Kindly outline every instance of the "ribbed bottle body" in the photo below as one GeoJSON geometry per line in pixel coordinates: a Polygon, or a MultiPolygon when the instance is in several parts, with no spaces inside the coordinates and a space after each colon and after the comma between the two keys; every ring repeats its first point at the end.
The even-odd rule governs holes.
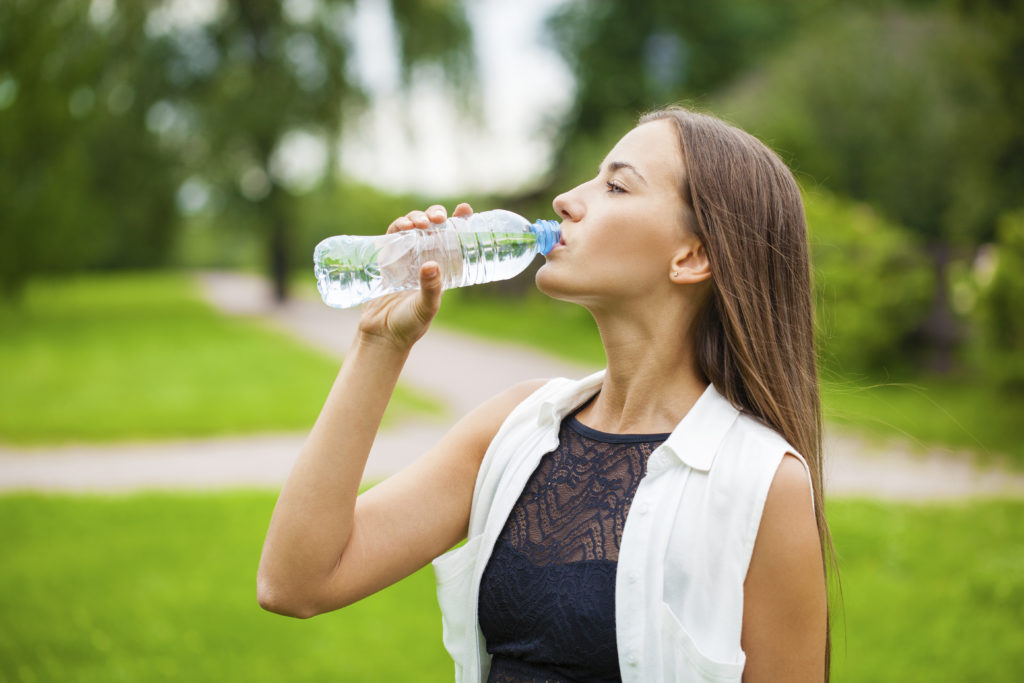
{"type": "Polygon", "coordinates": [[[537,253],[546,254],[560,238],[560,231],[554,221],[539,221],[534,224],[511,212],[495,210],[449,220],[440,227],[424,230],[411,230],[370,237],[341,235],[329,238],[317,245],[314,254],[315,275],[323,301],[334,308],[347,308],[380,296],[418,287],[420,265],[432,260],[439,264],[444,289],[508,279],[524,271],[537,253]]]}

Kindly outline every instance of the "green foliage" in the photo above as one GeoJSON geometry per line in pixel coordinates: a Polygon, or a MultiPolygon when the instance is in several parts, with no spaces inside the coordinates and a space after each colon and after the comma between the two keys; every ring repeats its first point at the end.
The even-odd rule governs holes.
{"type": "MultiPolygon", "coordinates": [[[[412,194],[394,194],[371,187],[353,180],[347,180],[322,186],[315,192],[308,195],[301,208],[300,250],[302,254],[301,265],[311,263],[310,259],[316,243],[327,237],[340,234],[363,235],[382,235],[390,223],[398,217],[417,209],[422,210],[434,203],[445,203],[434,199],[429,200],[412,194]]],[[[447,204],[449,212],[455,209],[453,205],[447,204]]]]}
{"type": "Polygon", "coordinates": [[[160,87],[161,78],[146,68],[152,55],[144,39],[143,16],[135,5],[109,24],[91,18],[89,1],[81,0],[48,3],[14,0],[0,5],[0,216],[0,296],[17,296],[27,279],[38,273],[62,273],[87,267],[146,266],[165,264],[176,227],[174,195],[179,177],[146,128],[146,114],[160,87]]]}
{"type": "MultiPolygon", "coordinates": [[[[250,272],[261,272],[265,271],[266,247],[260,234],[253,230],[251,225],[236,214],[221,215],[204,211],[185,218],[173,251],[172,266],[196,269],[214,269],[218,268],[244,270],[250,272]]],[[[300,250],[291,252],[291,258],[297,262],[300,250]]]]}
{"type": "Polygon", "coordinates": [[[605,131],[617,111],[633,116],[679,98],[701,96],[725,84],[787,40],[805,15],[816,13],[824,3],[788,0],[767,5],[756,0],[700,0],[682,3],[672,0],[658,0],[640,3],[615,2],[610,0],[578,0],[564,4],[549,20],[548,27],[576,79],[574,106],[562,124],[560,170],[565,170],[565,153],[579,142],[605,131]]]}
{"type": "MultiPolygon", "coordinates": [[[[475,62],[471,51],[465,48],[471,44],[472,32],[464,10],[463,3],[456,0],[391,0],[392,14],[400,42],[400,59],[404,81],[409,84],[416,68],[435,64],[452,83],[468,85],[476,78],[475,62]]],[[[461,88],[459,92],[466,94],[469,88],[461,88]]]]}
{"type": "Polygon", "coordinates": [[[1020,76],[1024,71],[1024,3],[1002,0],[950,0],[950,2],[966,20],[983,28],[988,48],[986,64],[992,78],[996,81],[998,95],[1002,110],[1008,113],[1013,123],[1009,130],[1000,130],[1005,137],[994,161],[997,169],[998,190],[1003,191],[999,206],[1016,206],[1019,202],[1020,188],[1024,187],[1024,126],[1019,125],[1020,115],[1024,110],[1024,80],[1020,76]]]}
{"type": "Polygon", "coordinates": [[[880,7],[852,7],[835,10],[801,32],[794,41],[716,97],[719,109],[781,152],[801,175],[809,177],[842,195],[871,204],[891,219],[912,230],[928,247],[936,274],[928,319],[921,327],[919,365],[946,374],[955,369],[955,352],[964,335],[948,301],[948,268],[956,248],[971,248],[991,238],[996,216],[1017,203],[1024,162],[1006,151],[1024,148],[1010,94],[1008,69],[998,67],[1013,42],[989,23],[937,3],[928,9],[899,8],[882,2],[880,7]]]}
{"type": "Polygon", "coordinates": [[[974,310],[977,337],[976,360],[990,381],[1018,398],[1024,397],[1024,209],[1003,216],[999,223],[996,242],[983,251],[976,270],[977,304],[974,310]]]}
{"type": "MultiPolygon", "coordinates": [[[[283,430],[307,430],[313,424],[338,368],[338,362],[305,347],[253,320],[225,318],[200,301],[186,274],[170,273],[144,274],[126,273],[31,282],[20,307],[0,307],[0,441],[35,444],[77,440],[106,441],[118,439],[163,438],[283,430]]],[[[394,396],[385,419],[390,421],[414,411],[437,412],[437,404],[403,388],[394,396]]]]}
{"type": "Polygon", "coordinates": [[[927,258],[906,230],[886,220],[868,206],[842,201],[824,190],[805,188],[803,192],[812,252],[819,352],[824,364],[836,372],[875,374],[894,369],[910,361],[917,350],[914,335],[927,315],[933,289],[933,275],[927,258]]]}
{"type": "MultiPolygon", "coordinates": [[[[288,176],[280,157],[290,135],[318,139],[328,151],[327,174],[333,177],[334,149],[346,117],[357,113],[366,101],[350,62],[352,0],[313,0],[310,4],[252,0],[206,5],[184,20],[159,0],[135,3],[94,3],[84,0],[44,3],[16,0],[0,4],[0,213],[0,295],[16,293],[31,275],[95,267],[164,265],[175,256],[197,256],[174,244],[179,222],[175,196],[183,180],[210,191],[215,225],[226,225],[225,216],[256,235],[283,298],[285,277],[295,247],[296,195],[309,190],[288,176]]],[[[462,3],[431,0],[394,0],[396,39],[406,80],[416,65],[435,65],[446,82],[465,84],[474,76],[469,27],[462,3]]],[[[197,255],[205,259],[217,240],[205,240],[197,255]]]]}
{"type": "MultiPolygon", "coordinates": [[[[215,190],[219,217],[230,211],[259,231],[278,299],[286,297],[287,273],[296,259],[298,210],[295,197],[310,189],[294,183],[282,169],[280,158],[287,136],[301,133],[316,138],[329,149],[327,179],[333,180],[336,145],[347,115],[356,113],[366,101],[360,85],[353,77],[347,22],[352,3],[347,0],[323,0],[313,3],[310,12],[296,12],[273,0],[248,0],[230,4],[209,21],[184,30],[171,29],[158,39],[167,51],[166,67],[175,77],[175,86],[164,94],[165,107],[177,118],[189,121],[188,132],[204,141],[198,145],[188,136],[170,140],[193,175],[215,190]]],[[[405,0],[392,2],[401,62],[407,74],[413,64],[428,63],[452,68],[441,72],[450,82],[472,74],[468,30],[461,3],[405,0]]]]}
{"type": "MultiPolygon", "coordinates": [[[[435,203],[444,204],[451,212],[457,203],[436,198],[429,199],[412,194],[396,194],[381,190],[350,179],[323,183],[296,202],[293,223],[292,249],[289,254],[289,263],[292,270],[311,269],[313,249],[320,240],[337,234],[366,235],[383,234],[394,219],[416,209],[424,209],[435,203]]],[[[263,260],[263,241],[239,215],[216,216],[203,212],[186,220],[176,257],[177,264],[189,267],[225,267],[260,271],[263,260]]]]}
{"type": "Polygon", "coordinates": [[[871,11],[852,9],[829,15],[747,75],[718,100],[718,109],[780,151],[800,173],[811,177],[838,193],[872,204],[931,243],[956,242],[975,244],[988,234],[1005,192],[997,161],[1016,127],[1015,116],[1003,106],[998,83],[990,67],[992,45],[985,30],[944,11],[871,11]]]}
{"type": "MultiPolygon", "coordinates": [[[[213,495],[142,495],[106,498],[21,495],[0,497],[0,661],[0,679],[7,681],[268,681],[451,681],[452,665],[442,647],[440,619],[429,569],[339,612],[300,622],[260,611],[255,600],[255,574],[261,545],[275,500],[272,493],[245,492],[213,495]]],[[[828,509],[843,581],[844,601],[835,611],[833,680],[839,683],[890,681],[1014,681],[1024,665],[1024,637],[1018,619],[1024,607],[1024,543],[1019,520],[1024,511],[1022,502],[994,502],[965,505],[915,506],[832,500],[828,509]]]]}

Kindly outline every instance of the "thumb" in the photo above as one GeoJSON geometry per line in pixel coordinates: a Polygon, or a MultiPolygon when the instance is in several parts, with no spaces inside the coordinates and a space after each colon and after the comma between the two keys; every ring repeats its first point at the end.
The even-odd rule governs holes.
{"type": "Polygon", "coordinates": [[[439,310],[443,286],[438,264],[430,260],[420,268],[420,295],[416,303],[417,316],[424,322],[429,322],[439,310]]]}

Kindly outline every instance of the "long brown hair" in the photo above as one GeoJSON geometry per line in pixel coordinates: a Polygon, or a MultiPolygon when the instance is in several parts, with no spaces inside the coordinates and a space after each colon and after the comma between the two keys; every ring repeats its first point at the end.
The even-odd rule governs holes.
{"type": "MultiPolygon", "coordinates": [[[[814,336],[810,264],[806,220],[799,188],[786,164],[757,138],[714,117],[675,106],[645,114],[639,121],[670,120],[676,125],[686,172],[681,194],[691,213],[687,226],[706,248],[712,273],[711,290],[694,325],[698,369],[728,400],[776,430],[804,457],[810,469],[817,525],[825,567],[835,569],[834,552],[824,512],[822,484],[822,424],[814,336]]],[[[826,624],[826,681],[829,675],[831,646],[826,624]]]]}

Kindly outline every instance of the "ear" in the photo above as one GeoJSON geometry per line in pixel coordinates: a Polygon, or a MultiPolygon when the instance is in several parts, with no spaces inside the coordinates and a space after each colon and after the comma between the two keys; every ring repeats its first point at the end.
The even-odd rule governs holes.
{"type": "Polygon", "coordinates": [[[696,237],[690,236],[675,253],[671,262],[670,278],[674,284],[696,284],[708,280],[711,276],[710,264],[704,246],[696,237]]]}

